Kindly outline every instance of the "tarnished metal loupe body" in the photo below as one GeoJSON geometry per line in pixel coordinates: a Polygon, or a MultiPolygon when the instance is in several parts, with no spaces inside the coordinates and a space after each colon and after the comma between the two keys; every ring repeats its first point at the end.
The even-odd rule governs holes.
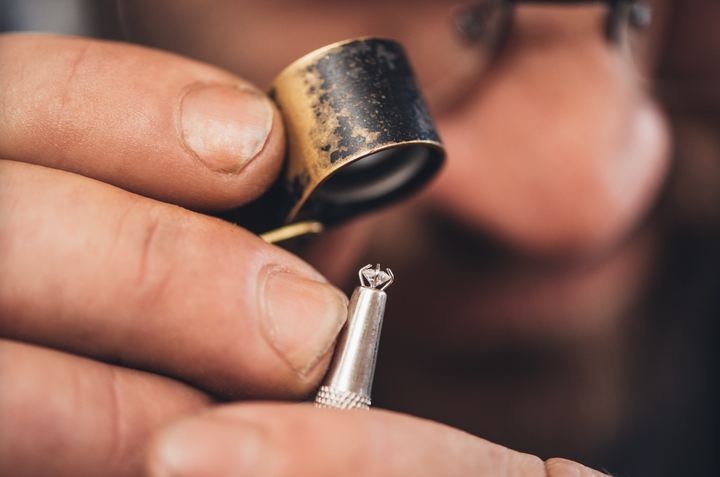
{"type": "Polygon", "coordinates": [[[314,220],[330,225],[404,197],[420,188],[437,172],[443,162],[445,154],[432,119],[401,46],[392,40],[373,38],[361,38],[333,44],[310,53],[286,68],[273,82],[269,94],[283,114],[288,136],[288,158],[282,181],[282,198],[278,206],[279,219],[285,224],[301,221],[314,220]]]}

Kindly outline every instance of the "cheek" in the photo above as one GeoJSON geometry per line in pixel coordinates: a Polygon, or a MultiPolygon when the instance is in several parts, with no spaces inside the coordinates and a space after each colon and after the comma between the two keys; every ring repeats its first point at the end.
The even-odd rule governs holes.
{"type": "Polygon", "coordinates": [[[562,52],[525,52],[508,58],[475,95],[460,108],[440,118],[439,129],[448,150],[448,165],[431,192],[432,200],[468,225],[486,231],[514,245],[536,252],[595,252],[615,244],[627,235],[651,205],[664,178],[668,166],[669,136],[665,121],[656,107],[639,89],[629,67],[618,58],[607,54],[607,47],[601,44],[571,47],[562,52]]]}

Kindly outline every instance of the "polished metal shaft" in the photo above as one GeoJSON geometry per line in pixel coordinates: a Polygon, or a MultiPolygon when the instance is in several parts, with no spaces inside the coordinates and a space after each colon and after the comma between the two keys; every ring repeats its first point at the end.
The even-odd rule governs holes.
{"type": "Polygon", "coordinates": [[[361,283],[364,285],[355,289],[349,304],[347,321],[339,336],[335,354],[327,375],[316,396],[315,405],[321,408],[360,409],[369,409],[371,401],[371,393],[381,329],[387,296],[383,290],[393,281],[392,273],[388,268],[388,273],[380,271],[379,264],[374,271],[369,265],[360,270],[361,283]],[[368,281],[368,287],[363,280],[368,281]]]}

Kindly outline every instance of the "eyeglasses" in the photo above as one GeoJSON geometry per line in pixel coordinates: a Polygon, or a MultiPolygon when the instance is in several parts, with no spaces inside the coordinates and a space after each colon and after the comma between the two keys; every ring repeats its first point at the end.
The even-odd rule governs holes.
{"type": "MultiPolygon", "coordinates": [[[[574,14],[575,10],[605,8],[607,12],[605,34],[610,45],[621,48],[633,42],[628,32],[646,27],[650,21],[650,10],[646,0],[423,0],[365,0],[361,2],[339,2],[335,0],[219,0],[210,4],[200,1],[183,1],[181,14],[176,2],[168,0],[149,0],[135,4],[128,1],[126,15],[133,40],[168,49],[221,66],[246,78],[261,87],[267,87],[276,75],[296,59],[325,45],[351,38],[369,36],[393,39],[404,46],[421,87],[432,108],[438,111],[455,104],[470,93],[485,76],[504,45],[512,26],[517,6],[542,5],[542,9],[553,9],[555,15],[574,14]]],[[[596,23],[597,11],[589,16],[596,23]]]]}
{"type": "MultiPolygon", "coordinates": [[[[513,21],[516,4],[580,5],[585,4],[605,4],[609,7],[605,27],[605,34],[608,42],[620,48],[632,50],[628,36],[628,30],[641,31],[649,27],[652,20],[652,9],[648,2],[641,0],[480,0],[471,3],[455,6],[451,11],[450,20],[459,42],[463,44],[465,50],[471,52],[472,58],[463,60],[466,69],[472,68],[474,77],[481,76],[489,68],[508,37],[513,21]]],[[[424,86],[428,89],[433,90],[442,89],[442,79],[424,86]]],[[[447,68],[445,75],[451,74],[454,68],[447,68]]],[[[455,86],[457,95],[460,90],[455,86]]]]}
{"type": "Polygon", "coordinates": [[[456,7],[453,17],[453,22],[456,29],[461,36],[471,43],[486,42],[493,46],[497,46],[506,34],[511,21],[514,5],[518,3],[578,4],[585,3],[607,3],[610,7],[610,13],[607,20],[606,31],[609,40],[619,42],[623,26],[629,25],[638,29],[644,29],[651,23],[652,15],[650,6],[647,2],[640,0],[496,0],[484,0],[467,5],[456,7]]]}

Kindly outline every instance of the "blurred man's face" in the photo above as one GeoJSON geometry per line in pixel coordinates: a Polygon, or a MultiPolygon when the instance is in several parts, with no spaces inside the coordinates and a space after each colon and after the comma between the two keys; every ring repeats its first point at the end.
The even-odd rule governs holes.
{"type": "MultiPolygon", "coordinates": [[[[572,6],[520,5],[516,9],[509,35],[493,62],[487,48],[462,36],[453,21],[464,4],[446,0],[346,2],[317,0],[233,1],[157,0],[122,4],[130,37],[225,67],[266,89],[275,75],[293,60],[314,49],[347,38],[370,35],[394,38],[406,47],[448,150],[448,165],[429,190],[385,217],[383,238],[372,241],[374,252],[398,271],[398,288],[413,287],[420,310],[432,289],[432,306],[441,305],[447,316],[441,324],[477,328],[491,322],[493,327],[542,326],[583,327],[577,320],[603,320],[603,313],[615,314],[627,296],[638,267],[614,262],[640,259],[641,253],[621,252],[651,206],[666,172],[669,142],[664,120],[647,94],[644,78],[651,75],[664,5],[654,1],[654,24],[643,32],[622,23],[620,41],[612,42],[605,33],[609,8],[600,2],[572,6]],[[444,279],[427,278],[420,270],[430,266],[444,279]]],[[[318,267],[337,280],[348,272],[322,263],[322,257],[315,257],[318,267]]],[[[329,245],[323,245],[324,258],[332,258],[329,245]]],[[[357,256],[347,260],[357,265],[357,256]]]]}
{"type": "MultiPolygon", "coordinates": [[[[442,388],[458,394],[446,372],[441,378],[428,369],[414,368],[413,356],[440,357],[449,363],[466,362],[503,349],[571,347],[612,335],[642,289],[653,253],[653,237],[641,227],[667,173],[670,144],[666,122],[647,92],[664,23],[665,2],[653,0],[654,22],[643,32],[623,24],[619,42],[608,41],[605,30],[609,7],[601,3],[570,5],[519,4],[509,34],[493,62],[487,51],[462,36],[452,22],[461,1],[431,0],[344,2],[325,0],[143,0],[128,0],[121,5],[129,38],[225,67],[265,88],[288,63],[321,46],[353,37],[376,36],[394,38],[405,45],[449,153],[446,166],[434,183],[418,196],[375,217],[329,234],[308,252],[308,259],[332,280],[343,282],[369,261],[393,268],[398,281],[391,287],[383,349],[390,371],[379,370],[380,399],[397,408],[406,404],[414,411],[453,422],[453,412],[428,410],[437,402],[451,402],[439,392],[413,404],[413,393],[442,388]]],[[[458,411],[482,402],[476,391],[463,388],[472,399],[455,401],[458,411]]],[[[579,374],[593,374],[594,363],[579,374]]]]}

